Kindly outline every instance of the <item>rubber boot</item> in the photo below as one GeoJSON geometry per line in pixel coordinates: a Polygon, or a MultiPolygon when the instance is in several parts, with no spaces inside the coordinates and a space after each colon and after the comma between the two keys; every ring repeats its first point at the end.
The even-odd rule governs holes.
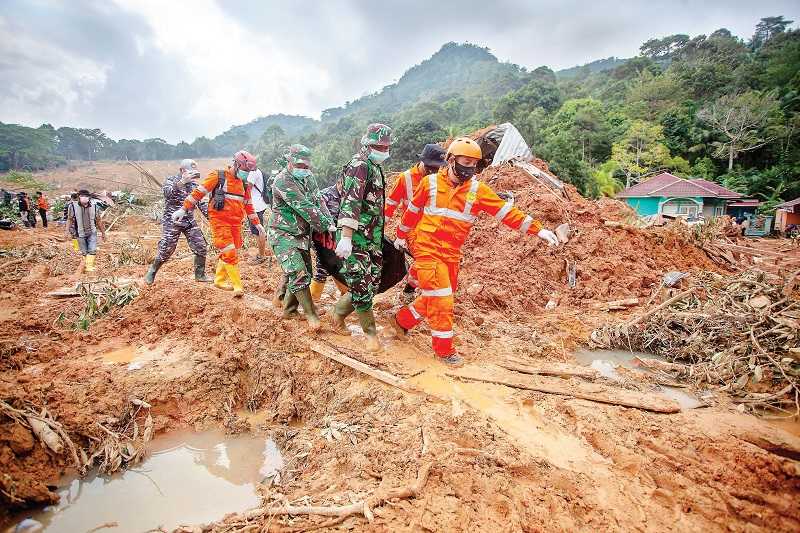
{"type": "Polygon", "coordinates": [[[214,286],[219,289],[228,291],[233,290],[232,286],[227,280],[227,272],[225,264],[222,260],[218,260],[215,273],[214,286]]]}
{"type": "Polygon", "coordinates": [[[286,286],[288,282],[288,277],[285,275],[283,275],[280,282],[276,288],[272,301],[273,306],[279,309],[283,309],[283,303],[286,293],[286,286]]]}
{"type": "Polygon", "coordinates": [[[305,288],[294,294],[296,299],[303,308],[305,317],[308,323],[309,331],[318,331],[321,327],[321,323],[315,307],[312,295],[310,288],[305,288]]]}
{"type": "MultiPolygon", "coordinates": [[[[201,282],[207,283],[212,282],[212,279],[206,276],[205,271],[205,264],[206,260],[205,256],[195,255],[194,258],[194,276],[196,281],[201,282]]],[[[156,270],[159,268],[157,266],[156,270]]]]}
{"type": "Polygon", "coordinates": [[[283,319],[288,319],[296,317],[298,313],[299,300],[295,293],[288,290],[286,290],[282,304],[283,307],[282,316],[283,319]]]}
{"type": "Polygon", "coordinates": [[[96,270],[95,265],[95,260],[96,256],[94,255],[88,255],[86,256],[85,265],[86,265],[85,270],[87,272],[93,272],[96,270]]]}
{"type": "Polygon", "coordinates": [[[324,288],[325,284],[324,282],[319,282],[315,280],[312,280],[310,286],[310,293],[314,302],[319,302],[322,292],[324,288]]]}
{"type": "Polygon", "coordinates": [[[226,271],[229,279],[231,283],[233,290],[233,297],[242,297],[244,293],[239,269],[238,265],[225,264],[226,271]]]}
{"type": "Polygon", "coordinates": [[[75,252],[79,252],[80,251],[79,244],[77,239],[72,239],[72,247],[75,252]]]}
{"type": "Polygon", "coordinates": [[[371,308],[370,310],[361,312],[362,311],[357,312],[359,322],[366,337],[366,344],[365,349],[370,352],[376,352],[381,349],[381,345],[377,337],[377,332],[373,310],[371,308]]]}
{"type": "Polygon", "coordinates": [[[148,286],[154,284],[156,274],[160,268],[164,263],[157,258],[152,262],[144,278],[144,279],[148,286]]]}
{"type": "Polygon", "coordinates": [[[341,296],[334,306],[332,317],[332,325],[335,332],[344,335],[350,335],[345,323],[345,318],[355,310],[352,303],[352,295],[348,292],[341,296]]]}

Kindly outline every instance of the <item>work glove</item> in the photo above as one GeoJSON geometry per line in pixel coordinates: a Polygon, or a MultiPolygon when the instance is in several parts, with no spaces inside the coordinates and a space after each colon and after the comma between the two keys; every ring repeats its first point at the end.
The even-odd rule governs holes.
{"type": "Polygon", "coordinates": [[[336,225],[332,224],[327,228],[327,230],[328,232],[334,234],[335,234],[337,229],[336,225]]]}
{"type": "Polygon", "coordinates": [[[200,173],[196,170],[189,170],[185,171],[181,174],[181,178],[179,181],[179,185],[184,185],[194,180],[199,177],[200,173]]]}
{"type": "Polygon", "coordinates": [[[407,250],[407,243],[406,239],[398,238],[396,238],[394,242],[394,247],[398,250],[407,250]]]}
{"type": "Polygon", "coordinates": [[[335,252],[338,257],[342,259],[347,259],[352,253],[352,242],[350,237],[342,236],[338,243],[336,247],[335,252]]]}
{"type": "Polygon", "coordinates": [[[538,237],[547,242],[548,246],[558,246],[559,242],[558,238],[555,233],[549,230],[545,229],[541,229],[537,234],[538,237]]]}
{"type": "Polygon", "coordinates": [[[171,216],[172,222],[176,223],[180,222],[186,215],[187,214],[184,208],[180,208],[174,212],[171,216]]]}

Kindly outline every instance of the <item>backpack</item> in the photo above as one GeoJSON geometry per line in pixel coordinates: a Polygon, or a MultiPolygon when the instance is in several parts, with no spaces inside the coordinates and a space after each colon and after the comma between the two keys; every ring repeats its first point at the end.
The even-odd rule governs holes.
{"type": "Polygon", "coordinates": [[[260,193],[263,200],[265,204],[271,207],[272,203],[271,184],[268,184],[268,179],[262,170],[261,172],[262,178],[262,184],[263,190],[259,189],[255,182],[253,184],[253,188],[260,193]]]}

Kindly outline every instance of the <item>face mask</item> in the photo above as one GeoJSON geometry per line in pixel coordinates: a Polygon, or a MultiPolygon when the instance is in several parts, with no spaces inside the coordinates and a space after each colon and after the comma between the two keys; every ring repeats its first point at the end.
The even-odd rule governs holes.
{"type": "Polygon", "coordinates": [[[85,205],[89,203],[89,197],[83,196],[82,195],[79,199],[81,204],[85,205]]]}
{"type": "Polygon", "coordinates": [[[300,178],[304,178],[308,177],[311,173],[310,169],[294,168],[291,171],[293,177],[300,178]]]}
{"type": "Polygon", "coordinates": [[[456,176],[463,182],[468,180],[473,177],[476,171],[476,167],[465,166],[458,163],[454,161],[453,169],[456,176]]]}
{"type": "Polygon", "coordinates": [[[242,180],[242,181],[246,181],[249,175],[249,172],[245,170],[239,169],[236,174],[238,178],[242,180]]]}
{"type": "Polygon", "coordinates": [[[375,150],[370,150],[368,157],[368,159],[374,163],[380,163],[386,160],[390,155],[388,151],[382,152],[375,150]]]}

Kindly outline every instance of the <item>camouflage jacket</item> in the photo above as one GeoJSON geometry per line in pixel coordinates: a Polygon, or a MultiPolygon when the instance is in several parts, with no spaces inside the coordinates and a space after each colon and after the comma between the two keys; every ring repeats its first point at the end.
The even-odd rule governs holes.
{"type": "MultiPolygon", "coordinates": [[[[193,216],[186,216],[181,222],[177,223],[172,222],[171,215],[178,209],[182,207],[187,196],[198,186],[193,181],[183,185],[177,185],[181,178],[181,175],[174,175],[166,178],[162,187],[162,191],[165,201],[164,212],[162,218],[162,224],[168,224],[178,226],[185,226],[195,222],[193,216]]],[[[208,217],[208,205],[206,201],[198,205],[198,207],[206,218],[208,217]]]]}
{"type": "Polygon", "coordinates": [[[353,244],[361,248],[372,246],[381,249],[384,224],[385,182],[381,167],[368,160],[366,153],[362,151],[354,156],[346,167],[337,184],[337,188],[341,191],[341,200],[337,227],[348,227],[353,229],[353,244]]]}
{"type": "Polygon", "coordinates": [[[324,202],[322,202],[318,191],[314,185],[316,183],[312,175],[301,179],[292,176],[287,170],[283,170],[275,178],[272,184],[272,212],[269,224],[269,237],[272,244],[280,240],[290,240],[295,241],[295,246],[302,249],[309,249],[312,231],[324,232],[335,222],[324,202]]]}

